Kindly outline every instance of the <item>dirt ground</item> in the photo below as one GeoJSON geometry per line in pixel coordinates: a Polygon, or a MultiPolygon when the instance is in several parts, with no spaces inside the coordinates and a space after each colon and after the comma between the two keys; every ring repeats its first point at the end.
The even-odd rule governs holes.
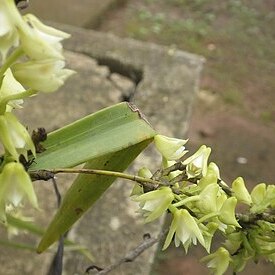
{"type": "MultiPolygon", "coordinates": [[[[203,142],[212,147],[212,159],[221,167],[222,175],[226,180],[231,181],[241,174],[251,186],[259,182],[274,183],[274,165],[273,156],[275,156],[275,110],[274,106],[275,100],[274,90],[275,86],[275,55],[255,56],[258,67],[265,65],[263,73],[259,73],[255,68],[251,67],[251,60],[255,52],[249,52],[249,38],[234,38],[238,43],[219,44],[217,40],[225,40],[225,34],[212,35],[213,43],[205,45],[210,51],[198,50],[200,43],[209,42],[209,39],[198,40],[193,43],[193,50],[188,43],[184,44],[180,41],[172,40],[170,44],[168,39],[173,39],[173,35],[181,34],[181,32],[170,34],[168,38],[163,38],[164,34],[160,33],[150,33],[145,36],[140,36],[140,32],[145,28],[147,21],[136,21],[135,17],[142,18],[148,16],[164,16],[168,7],[170,16],[180,16],[178,8],[163,4],[164,0],[145,0],[141,1],[128,1],[126,5],[116,8],[109,12],[97,29],[114,33],[120,36],[131,36],[146,41],[152,41],[160,44],[173,45],[177,48],[206,56],[206,63],[202,74],[198,99],[195,105],[188,135],[190,140],[189,145],[193,150],[203,142]],[[246,40],[243,45],[245,49],[235,58],[236,48],[239,49],[240,39],[246,40]],[[211,51],[220,50],[219,54],[213,55],[211,51]],[[238,59],[240,60],[235,67],[230,67],[238,59]],[[155,11],[146,15],[146,9],[155,11]],[[234,84],[236,90],[231,90],[234,84]],[[134,23],[137,31],[134,30],[134,23]],[[219,47],[222,49],[214,49],[219,47]]],[[[266,1],[263,13],[268,9],[273,9],[273,14],[275,19],[275,3],[271,1],[266,1]]],[[[273,28],[270,37],[275,48],[275,29],[273,28]]],[[[171,0],[173,2],[188,3],[193,1],[171,0]]],[[[219,21],[226,20],[226,13],[219,21]]],[[[272,45],[268,44],[264,46],[269,49],[272,45]]],[[[266,51],[259,47],[257,51],[266,51]]],[[[193,2],[208,2],[197,0],[193,2]]],[[[183,30],[182,35],[186,34],[183,30]]]]}
{"type": "MultiPolygon", "coordinates": [[[[222,178],[229,183],[239,175],[244,178],[250,189],[259,182],[274,184],[275,180],[274,160],[275,156],[275,90],[275,56],[274,52],[275,44],[275,1],[216,1],[216,5],[197,0],[192,1],[184,0],[146,0],[138,1],[130,0],[123,6],[115,8],[109,12],[97,30],[112,32],[120,36],[129,36],[134,38],[166,45],[173,45],[178,48],[205,56],[207,60],[202,74],[198,99],[195,105],[188,135],[190,152],[202,144],[206,144],[212,147],[212,159],[220,166],[222,178]]],[[[198,275],[207,273],[205,267],[199,264],[197,259],[203,255],[201,250],[195,249],[191,256],[184,256],[183,252],[172,248],[167,252],[160,255],[153,274],[160,275],[168,274],[175,275],[183,274],[198,275]]],[[[275,274],[275,268],[265,263],[261,265],[251,265],[244,274],[256,274],[260,272],[267,274],[275,274]]]]}

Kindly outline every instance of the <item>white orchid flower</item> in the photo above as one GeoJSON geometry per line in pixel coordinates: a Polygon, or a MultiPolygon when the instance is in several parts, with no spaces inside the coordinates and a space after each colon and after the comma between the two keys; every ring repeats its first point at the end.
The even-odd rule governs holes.
{"type": "Polygon", "coordinates": [[[4,115],[0,115],[0,139],[6,151],[16,160],[18,159],[20,154],[23,154],[27,160],[27,151],[30,150],[35,156],[35,148],[30,136],[28,132],[25,127],[21,124],[13,114],[7,111],[4,115]]]}
{"type": "Polygon", "coordinates": [[[168,247],[171,242],[174,235],[175,235],[175,244],[177,248],[181,242],[185,248],[186,250],[192,242],[195,246],[197,244],[197,240],[202,244],[200,245],[205,246],[205,242],[201,231],[195,220],[189,213],[186,209],[177,209],[173,214],[174,217],[164,244],[163,249],[164,250],[168,247]]]}
{"type": "Polygon", "coordinates": [[[205,176],[207,172],[207,163],[209,156],[211,152],[211,148],[207,147],[204,145],[202,145],[197,152],[185,160],[183,161],[183,165],[186,165],[186,172],[189,178],[193,178],[198,176],[200,175],[205,176]]]}
{"type": "MultiPolygon", "coordinates": [[[[0,103],[3,99],[4,101],[6,97],[20,93],[25,91],[25,89],[14,77],[10,69],[9,69],[5,72],[1,87],[0,88],[0,103]]],[[[6,111],[10,112],[13,108],[21,108],[22,103],[23,105],[23,101],[22,99],[18,99],[16,100],[12,100],[8,102],[7,101],[6,111]]]]}
{"type": "Polygon", "coordinates": [[[19,207],[24,198],[26,197],[34,207],[38,208],[38,204],[37,199],[35,192],[33,188],[32,182],[28,174],[25,170],[22,164],[17,162],[10,162],[5,165],[1,174],[0,175],[0,218],[2,222],[6,223],[6,210],[11,207],[11,208],[15,208],[19,207]]]}
{"type": "Polygon", "coordinates": [[[25,86],[34,90],[44,92],[53,92],[63,85],[66,79],[70,76],[76,72],[68,69],[64,69],[65,63],[63,60],[49,59],[44,59],[42,60],[33,61],[29,61],[22,63],[13,64],[12,69],[13,73],[16,79],[25,86]]]}
{"type": "Polygon", "coordinates": [[[0,1],[0,52],[2,56],[2,62],[4,61],[10,48],[18,45],[18,35],[16,26],[20,25],[19,21],[23,21],[20,14],[17,9],[16,4],[15,6],[14,0],[8,0],[4,1],[0,1]]]}
{"type": "Polygon", "coordinates": [[[166,212],[164,211],[166,211],[174,199],[174,195],[172,191],[169,187],[163,187],[158,190],[152,191],[141,195],[136,198],[134,198],[134,201],[141,202],[140,206],[146,217],[145,223],[146,222],[150,222],[156,219],[166,212]]]}
{"type": "Polygon", "coordinates": [[[43,24],[38,18],[31,14],[28,14],[23,17],[25,21],[25,25],[19,27],[19,30],[21,45],[24,51],[30,59],[35,60],[48,59],[46,58],[57,59],[64,59],[62,52],[62,44],[59,42],[71,36],[64,32],[60,31],[56,29],[43,24]]]}
{"type": "Polygon", "coordinates": [[[180,159],[183,155],[187,153],[189,151],[186,151],[184,146],[188,140],[184,140],[180,139],[167,137],[162,135],[155,135],[154,140],[156,147],[161,154],[166,160],[170,161],[180,159]]]}
{"type": "Polygon", "coordinates": [[[201,259],[202,262],[207,262],[207,267],[211,269],[215,275],[221,275],[225,273],[228,268],[229,264],[232,260],[230,256],[230,253],[225,249],[226,248],[220,247],[216,252],[209,255],[201,259]]]}

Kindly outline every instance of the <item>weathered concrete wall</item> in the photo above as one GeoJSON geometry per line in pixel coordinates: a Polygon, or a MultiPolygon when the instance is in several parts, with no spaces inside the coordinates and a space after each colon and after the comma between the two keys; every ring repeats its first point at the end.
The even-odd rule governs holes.
{"type": "Polygon", "coordinates": [[[80,27],[90,27],[94,26],[99,23],[102,19],[102,15],[108,10],[114,6],[122,3],[127,0],[83,0],[79,1],[71,0],[49,0],[45,1],[41,0],[31,0],[30,6],[23,12],[30,12],[36,14],[40,18],[45,20],[72,25],[80,27]]]}
{"type": "MultiPolygon", "coordinates": [[[[25,108],[19,112],[24,122],[30,129],[43,126],[50,131],[83,116],[120,101],[125,95],[134,94],[131,98],[147,117],[154,127],[163,134],[185,138],[186,131],[201,69],[203,60],[197,56],[152,44],[141,43],[130,39],[123,39],[107,34],[64,26],[58,26],[72,34],[72,38],[65,43],[70,66],[78,71],[59,92],[45,95],[41,94],[25,102],[25,108]]],[[[143,219],[136,215],[137,205],[127,199],[133,184],[123,181],[117,181],[71,231],[70,236],[76,241],[81,243],[89,248],[96,258],[96,264],[103,267],[124,256],[125,252],[137,246],[141,241],[144,233],[149,233],[153,236],[157,236],[162,227],[162,221],[144,226],[143,219]]],[[[0,264],[5,275],[22,274],[45,274],[52,254],[34,255],[23,252],[17,253],[1,248],[0,264]],[[16,265],[10,259],[15,257],[16,265]]],[[[37,215],[42,224],[46,226],[56,207],[51,183],[35,183],[44,212],[37,215]]],[[[133,263],[124,265],[112,274],[149,274],[156,247],[147,251],[133,263]]],[[[66,254],[64,274],[82,274],[87,266],[91,264],[81,255],[71,252],[66,254]]],[[[135,172],[140,167],[145,165],[155,170],[158,157],[149,147],[136,162],[130,170],[135,172]]],[[[71,183],[68,178],[58,177],[58,184],[64,189],[71,183]]]]}

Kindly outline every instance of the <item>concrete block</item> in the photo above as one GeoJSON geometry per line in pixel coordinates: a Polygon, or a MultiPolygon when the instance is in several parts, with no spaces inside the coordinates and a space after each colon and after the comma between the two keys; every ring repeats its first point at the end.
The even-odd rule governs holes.
{"type": "Polygon", "coordinates": [[[24,12],[32,13],[37,15],[40,18],[45,20],[72,25],[80,27],[92,27],[98,24],[102,18],[105,12],[111,8],[119,3],[123,2],[123,0],[83,0],[79,1],[71,0],[62,1],[52,0],[43,1],[39,0],[31,0],[28,8],[24,12]]]}

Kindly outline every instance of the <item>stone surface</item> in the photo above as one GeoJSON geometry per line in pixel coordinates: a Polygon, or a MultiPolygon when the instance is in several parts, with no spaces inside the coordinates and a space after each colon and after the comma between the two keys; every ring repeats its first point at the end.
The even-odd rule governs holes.
{"type": "Polygon", "coordinates": [[[28,12],[36,14],[40,18],[46,20],[50,20],[56,22],[68,24],[80,27],[91,27],[97,25],[102,19],[102,15],[108,10],[115,5],[125,0],[83,0],[79,1],[71,0],[62,1],[50,0],[45,1],[37,0],[31,0],[28,9],[23,12],[28,12]]]}
{"type": "MultiPolygon", "coordinates": [[[[41,94],[26,101],[24,109],[19,111],[22,120],[31,129],[43,126],[50,131],[109,105],[119,102],[123,98],[129,96],[145,115],[154,127],[163,134],[184,138],[188,123],[203,60],[197,56],[156,45],[143,43],[128,39],[123,39],[110,35],[64,26],[58,26],[66,31],[72,33],[72,39],[66,42],[67,56],[71,67],[78,71],[59,92],[45,95],[41,94]]],[[[137,205],[128,199],[133,183],[117,181],[71,231],[70,236],[74,240],[90,249],[95,257],[95,263],[100,266],[105,266],[124,256],[126,252],[140,244],[144,233],[149,233],[153,236],[157,236],[162,229],[162,221],[144,226],[143,221],[136,213],[137,205]]],[[[7,270],[4,274],[45,274],[52,254],[45,254],[38,256],[33,256],[29,253],[18,253],[15,257],[19,261],[16,266],[10,263],[10,255],[5,256],[1,248],[1,264],[7,263],[12,271],[7,270]]],[[[53,214],[56,204],[50,183],[36,183],[42,208],[47,210],[37,215],[43,226],[47,224],[53,214]]],[[[149,274],[156,247],[149,249],[133,263],[125,264],[111,274],[149,274]]],[[[82,274],[91,263],[78,253],[66,253],[64,274],[82,274]]],[[[155,169],[160,157],[149,147],[130,169],[132,173],[144,165],[155,169]]],[[[58,177],[58,183],[64,192],[70,183],[70,177],[58,177]]]]}

